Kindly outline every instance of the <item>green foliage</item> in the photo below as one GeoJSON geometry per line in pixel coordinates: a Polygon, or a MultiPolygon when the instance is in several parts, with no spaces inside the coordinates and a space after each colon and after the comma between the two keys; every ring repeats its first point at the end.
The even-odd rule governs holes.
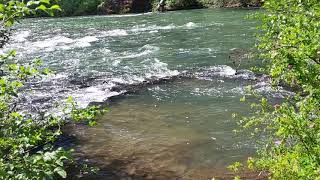
{"type": "Polygon", "coordinates": [[[75,102],[74,102],[72,97],[69,97],[67,101],[67,104],[70,106],[66,109],[69,110],[71,109],[70,116],[71,119],[76,122],[87,122],[89,126],[93,126],[96,125],[96,117],[101,115],[102,114],[107,112],[107,109],[101,109],[100,107],[96,106],[91,106],[85,109],[78,109],[75,102]]]}
{"type": "Polygon", "coordinates": [[[211,7],[240,7],[255,6],[259,6],[261,5],[261,1],[259,0],[167,0],[166,3],[170,10],[171,9],[183,9],[192,8],[211,7]]]}
{"type": "Polygon", "coordinates": [[[90,15],[97,14],[98,12],[98,6],[104,1],[102,0],[60,0],[59,2],[60,8],[61,6],[62,12],[59,14],[63,16],[84,15],[90,15]]]}
{"type": "MultiPolygon", "coordinates": [[[[111,0],[54,0],[55,5],[48,7],[50,0],[30,1],[18,1],[20,0],[12,1],[8,1],[0,0],[0,3],[5,4],[8,2],[12,3],[6,6],[6,11],[10,10],[15,13],[14,16],[16,17],[7,17],[7,22],[10,27],[12,23],[11,19],[12,20],[18,16],[44,16],[48,15],[52,16],[54,12],[59,16],[68,16],[91,15],[95,15],[101,13],[125,13],[138,11],[132,8],[132,2],[138,0],[131,0],[127,1],[121,0],[117,1],[111,0]],[[40,11],[44,13],[38,12],[40,11]]],[[[261,4],[259,0],[166,0],[167,8],[172,10],[181,9],[185,9],[207,7],[222,7],[231,5],[236,7],[239,6],[256,6],[261,4]]],[[[136,7],[136,9],[139,9],[138,12],[144,11],[155,10],[158,5],[159,1],[157,0],[143,0],[146,7],[136,7]],[[149,6],[152,4],[153,8],[149,6]]],[[[3,8],[4,7],[0,6],[0,13],[3,8]]],[[[10,16],[13,13],[5,13],[10,16]]]]}
{"type": "MultiPolygon", "coordinates": [[[[67,177],[66,168],[66,164],[72,163],[71,150],[66,150],[60,147],[55,147],[55,142],[62,133],[61,128],[66,122],[73,119],[76,121],[86,121],[91,125],[95,125],[95,117],[102,112],[98,107],[93,107],[83,110],[76,109],[76,105],[70,99],[68,102],[70,107],[68,113],[61,117],[56,117],[50,114],[39,115],[29,112],[23,112],[17,108],[20,104],[19,97],[19,93],[27,82],[31,80],[38,79],[51,72],[47,69],[41,67],[41,61],[36,59],[28,64],[13,64],[16,52],[12,51],[7,54],[0,56],[0,151],[0,179],[10,180],[11,179],[19,179],[23,180],[32,179],[53,179],[58,176],[65,178],[67,177]]],[[[42,11],[52,15],[53,11],[61,9],[56,5],[51,6],[49,0],[31,1],[17,1],[11,0],[0,4],[0,10],[1,28],[6,32],[10,31],[10,27],[14,24],[15,20],[42,11]]],[[[1,48],[6,43],[8,39],[2,37],[1,48]]]]}
{"type": "MultiPolygon", "coordinates": [[[[17,108],[16,108],[19,103],[18,97],[19,89],[23,87],[24,83],[28,81],[28,79],[40,76],[42,71],[38,66],[39,62],[38,61],[25,66],[14,64],[8,64],[6,63],[1,66],[1,71],[6,73],[6,75],[0,78],[0,110],[1,108],[0,118],[0,179],[35,179],[52,178],[56,175],[65,176],[64,165],[64,161],[71,158],[69,152],[64,150],[61,148],[53,148],[53,143],[61,133],[60,127],[65,121],[60,118],[56,118],[50,115],[43,117],[19,112],[17,108]]],[[[9,55],[1,57],[2,61],[13,57],[15,53],[11,52],[9,55]]]]}
{"type": "Polygon", "coordinates": [[[4,0],[0,1],[0,20],[1,18],[0,26],[3,27],[11,27],[16,19],[23,17],[33,15],[40,12],[41,11],[46,13],[52,16],[55,11],[59,11],[60,7],[57,5],[50,5],[50,0],[36,0],[38,1],[33,0],[25,1],[13,0],[7,1],[9,0],[4,0]]]}
{"type": "Polygon", "coordinates": [[[200,5],[199,1],[195,0],[167,0],[166,3],[166,4],[169,8],[178,9],[190,8],[195,7],[201,7],[201,3],[200,5]]]}
{"type": "Polygon", "coordinates": [[[270,179],[308,179],[313,180],[320,179],[320,40],[320,0],[265,0],[264,8],[267,10],[257,16],[262,20],[262,24],[260,28],[263,33],[259,37],[259,41],[258,48],[261,53],[261,57],[267,65],[263,70],[271,76],[273,85],[283,84],[295,91],[296,95],[288,98],[277,104],[269,102],[266,98],[261,98],[260,104],[253,104],[252,106],[255,110],[255,116],[248,118],[244,118],[240,122],[243,128],[250,129],[253,135],[260,135],[260,138],[264,138],[257,157],[248,161],[248,167],[253,170],[262,172],[270,177],[270,179]]]}

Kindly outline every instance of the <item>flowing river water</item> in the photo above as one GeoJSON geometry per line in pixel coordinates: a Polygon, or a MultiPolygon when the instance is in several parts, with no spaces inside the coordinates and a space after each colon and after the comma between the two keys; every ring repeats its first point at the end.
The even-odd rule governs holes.
{"type": "Polygon", "coordinates": [[[38,19],[27,19],[17,26],[17,32],[13,34],[13,42],[6,49],[16,49],[18,53],[17,58],[22,63],[38,56],[44,61],[44,65],[54,70],[55,74],[32,85],[32,91],[23,93],[23,101],[29,107],[36,109],[48,108],[52,102],[59,102],[72,95],[81,107],[98,102],[105,103],[109,100],[110,112],[99,118],[97,127],[70,126],[67,131],[77,138],[70,143],[78,155],[101,167],[103,171],[95,178],[107,179],[206,179],[226,173],[225,167],[235,161],[243,161],[254,154],[255,148],[249,138],[242,135],[236,135],[231,131],[238,126],[232,118],[232,113],[248,115],[250,111],[249,107],[238,100],[245,94],[244,87],[251,84],[255,90],[275,99],[284,97],[287,92],[277,93],[272,91],[266,79],[247,70],[256,62],[248,60],[248,53],[256,41],[254,37],[256,22],[244,18],[253,11],[239,10],[193,10],[162,13],[141,14],[38,19]]]}

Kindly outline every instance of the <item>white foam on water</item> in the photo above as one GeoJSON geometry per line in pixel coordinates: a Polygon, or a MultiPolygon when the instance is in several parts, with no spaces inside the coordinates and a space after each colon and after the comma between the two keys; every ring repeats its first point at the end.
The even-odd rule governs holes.
{"type": "Polygon", "coordinates": [[[193,52],[189,49],[187,49],[179,48],[178,51],[179,54],[183,54],[193,52]]]}
{"type": "Polygon", "coordinates": [[[120,57],[117,57],[121,59],[126,59],[135,58],[147,55],[152,53],[152,51],[148,50],[144,50],[146,51],[143,51],[139,53],[135,53],[128,55],[120,57]]]}
{"type": "Polygon", "coordinates": [[[115,83],[117,83],[124,84],[128,82],[124,80],[124,79],[120,77],[118,78],[112,78],[110,82],[115,83]]]}
{"type": "Polygon", "coordinates": [[[140,47],[140,50],[150,50],[154,52],[154,51],[158,51],[160,48],[159,47],[148,44],[144,45],[141,49],[140,47]]]}
{"type": "Polygon", "coordinates": [[[220,87],[204,88],[194,88],[191,92],[190,94],[196,96],[207,96],[224,97],[233,97],[243,95],[245,94],[245,91],[243,87],[240,86],[229,89],[225,89],[224,87],[220,87]]]}
{"type": "Polygon", "coordinates": [[[46,51],[54,51],[55,49],[66,50],[71,49],[75,47],[87,47],[91,46],[91,43],[100,40],[95,36],[87,36],[80,38],[76,39],[72,39],[64,36],[55,36],[55,37],[44,39],[46,40],[38,41],[32,43],[32,46],[36,48],[34,50],[40,49],[44,49],[46,51]]]}
{"type": "Polygon", "coordinates": [[[58,73],[60,74],[56,74],[45,76],[43,80],[43,81],[47,81],[58,80],[62,80],[67,78],[69,76],[65,73],[58,73]]]}
{"type": "MultiPolygon", "coordinates": [[[[159,59],[147,59],[139,63],[142,65],[137,67],[142,71],[137,74],[132,74],[132,66],[128,67],[128,74],[123,74],[111,77],[105,80],[106,83],[85,88],[76,90],[72,95],[81,108],[85,107],[92,102],[105,102],[108,98],[122,94],[126,92],[125,89],[119,92],[111,91],[111,88],[118,86],[120,84],[127,85],[141,83],[148,80],[158,79],[170,77],[178,75],[180,73],[176,70],[172,70],[168,69],[168,64],[160,61],[159,59]]],[[[150,47],[147,44],[146,47],[150,47]]],[[[133,69],[133,73],[136,71],[133,69]]]]}
{"type": "Polygon", "coordinates": [[[128,84],[131,84],[135,82],[135,83],[138,82],[142,82],[146,80],[144,77],[134,75],[134,77],[133,75],[131,81],[129,81],[130,83],[128,84]]]}
{"type": "Polygon", "coordinates": [[[211,23],[210,25],[217,26],[224,26],[224,24],[223,23],[213,22],[215,23],[211,23]]]}
{"type": "Polygon", "coordinates": [[[153,12],[149,12],[145,13],[141,13],[135,14],[130,14],[116,15],[108,15],[104,17],[107,17],[111,18],[114,17],[133,17],[147,15],[153,14],[153,12]]]}
{"type": "Polygon", "coordinates": [[[23,42],[27,40],[27,37],[29,37],[31,33],[31,31],[27,31],[29,30],[25,31],[21,31],[13,34],[12,36],[14,41],[19,42],[23,42]]]}
{"type": "Polygon", "coordinates": [[[119,57],[120,59],[135,58],[148,55],[153,53],[159,50],[160,48],[156,46],[153,46],[148,44],[146,45],[142,46],[144,47],[139,48],[139,52],[137,53],[133,53],[125,56],[119,57]]]}
{"type": "Polygon", "coordinates": [[[32,45],[39,48],[48,48],[53,47],[63,44],[70,44],[74,42],[74,40],[66,37],[64,36],[54,36],[56,37],[46,39],[42,41],[38,41],[33,43],[32,45]]]}
{"type": "Polygon", "coordinates": [[[112,62],[112,66],[116,67],[120,65],[119,64],[121,63],[121,60],[115,60],[112,62]]]}
{"type": "Polygon", "coordinates": [[[86,108],[90,103],[95,102],[103,102],[107,100],[108,98],[119,95],[124,93],[125,91],[116,92],[112,91],[110,91],[106,88],[102,86],[94,86],[79,90],[75,92],[71,95],[75,100],[80,108],[86,108]]]}
{"type": "Polygon", "coordinates": [[[223,96],[223,92],[222,94],[221,90],[214,88],[194,88],[190,93],[191,95],[196,96],[212,96],[221,97],[223,96]]]}
{"type": "Polygon", "coordinates": [[[162,78],[175,76],[179,75],[179,71],[175,70],[172,70],[168,69],[168,64],[160,61],[160,60],[156,58],[153,60],[149,60],[151,59],[145,60],[152,62],[150,66],[150,64],[146,64],[145,67],[147,70],[148,68],[148,72],[145,73],[145,77],[149,79],[156,77],[157,78],[162,78]]]}
{"type": "Polygon", "coordinates": [[[154,33],[160,31],[158,30],[163,30],[180,29],[190,29],[199,27],[199,25],[193,22],[189,22],[183,25],[179,25],[171,24],[162,26],[156,25],[149,25],[143,24],[134,26],[131,30],[131,32],[140,32],[149,31],[149,33],[154,33]]]}
{"type": "Polygon", "coordinates": [[[111,85],[112,87],[118,85],[116,84],[129,85],[140,83],[146,80],[143,76],[137,75],[127,74],[122,77],[118,77],[112,78],[109,80],[109,84],[113,84],[111,85]]]}
{"type": "Polygon", "coordinates": [[[99,51],[105,54],[108,54],[112,51],[106,48],[104,48],[99,51]]]}
{"type": "Polygon", "coordinates": [[[235,76],[235,78],[239,78],[249,80],[256,80],[256,76],[255,75],[252,71],[244,69],[245,70],[239,70],[235,76]]]}
{"type": "Polygon", "coordinates": [[[253,90],[259,93],[266,94],[272,97],[277,98],[284,98],[292,96],[296,95],[295,94],[295,93],[284,89],[281,86],[273,87],[270,81],[261,81],[259,82],[253,86],[253,90]]]}
{"type": "MultiPolygon", "coordinates": [[[[286,90],[279,86],[274,88],[271,84],[271,79],[264,76],[258,78],[252,71],[244,69],[240,70],[237,71],[229,66],[225,65],[220,65],[212,67],[211,67],[204,70],[205,71],[195,73],[195,74],[198,79],[211,81],[219,77],[234,79],[250,80],[256,82],[252,87],[252,89],[258,93],[262,94],[266,94],[268,96],[276,98],[283,98],[294,95],[294,93],[286,90]]],[[[228,90],[227,90],[222,91],[228,94],[244,94],[246,93],[243,87],[239,87],[228,90]]],[[[224,82],[223,80],[222,83],[224,82]]]]}
{"type": "Polygon", "coordinates": [[[215,75],[226,77],[234,76],[236,74],[236,70],[230,67],[231,66],[223,65],[218,65],[220,66],[216,66],[209,68],[209,70],[214,72],[215,75]]]}
{"type": "Polygon", "coordinates": [[[158,33],[160,31],[156,30],[149,31],[150,34],[154,33],[158,33]]]}
{"type": "Polygon", "coordinates": [[[131,29],[131,32],[135,32],[135,33],[147,31],[151,32],[152,31],[164,30],[168,30],[177,28],[178,27],[173,24],[170,24],[165,26],[151,25],[146,26],[145,24],[141,25],[135,26],[131,29]]]}
{"type": "Polygon", "coordinates": [[[128,34],[126,30],[120,29],[117,29],[108,31],[102,33],[102,36],[111,36],[109,37],[116,36],[127,36],[128,34]]]}
{"type": "Polygon", "coordinates": [[[74,45],[72,46],[76,47],[83,48],[92,46],[91,45],[91,43],[84,41],[80,41],[78,42],[74,45]]]}
{"type": "Polygon", "coordinates": [[[203,80],[211,80],[215,77],[220,77],[229,78],[234,79],[232,78],[240,79],[251,80],[255,80],[257,79],[255,75],[252,71],[244,69],[238,71],[229,66],[225,65],[217,65],[219,66],[215,66],[205,69],[204,71],[195,73],[196,77],[203,80]]]}
{"type": "Polygon", "coordinates": [[[74,47],[90,47],[92,42],[95,42],[99,40],[96,36],[85,36],[85,37],[77,39],[75,41],[74,47]]]}
{"type": "Polygon", "coordinates": [[[236,87],[231,89],[230,89],[226,91],[226,93],[238,95],[245,95],[246,94],[244,88],[242,87],[236,87]]]}
{"type": "Polygon", "coordinates": [[[87,43],[95,42],[99,40],[96,36],[88,36],[84,37],[76,40],[79,42],[89,42],[87,43]]]}
{"type": "Polygon", "coordinates": [[[184,25],[184,26],[188,28],[192,28],[197,27],[197,24],[196,24],[192,22],[188,22],[188,23],[184,25]]]}
{"type": "Polygon", "coordinates": [[[174,24],[164,25],[163,26],[159,25],[152,25],[142,24],[134,26],[129,30],[125,31],[125,30],[118,29],[116,30],[110,31],[106,34],[108,35],[110,33],[110,34],[114,34],[118,36],[121,35],[128,35],[127,31],[128,32],[132,32],[134,34],[139,34],[144,32],[153,33],[159,33],[160,30],[164,30],[181,29],[186,29],[184,28],[191,29],[197,27],[198,27],[198,25],[192,22],[189,22],[185,24],[180,26],[174,24]]]}

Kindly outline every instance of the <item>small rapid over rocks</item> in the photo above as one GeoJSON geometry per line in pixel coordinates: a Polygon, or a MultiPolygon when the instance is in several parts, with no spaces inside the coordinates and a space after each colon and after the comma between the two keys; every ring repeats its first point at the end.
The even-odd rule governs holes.
{"type": "Polygon", "coordinates": [[[234,137],[232,131],[236,126],[230,115],[234,112],[245,114],[250,112],[250,108],[240,103],[239,98],[246,94],[245,87],[250,84],[253,89],[276,101],[293,94],[280,87],[277,92],[271,87],[269,78],[262,74],[256,74],[249,70],[252,65],[259,64],[246,55],[255,41],[253,37],[255,22],[243,19],[249,12],[238,10],[194,10],[190,11],[169,12],[164,14],[150,13],[145,14],[37,19],[25,19],[13,36],[13,42],[5,47],[4,51],[17,50],[17,61],[26,63],[35,58],[41,58],[46,66],[53,70],[53,74],[29,85],[28,91],[21,91],[25,108],[40,109],[50,109],[53,102],[62,102],[69,96],[73,97],[81,108],[92,104],[113,102],[109,104],[111,111],[98,120],[99,125],[91,129],[80,127],[66,128],[70,135],[74,135],[79,140],[68,145],[75,147],[79,156],[108,170],[112,177],[125,177],[147,179],[166,179],[170,176],[185,179],[207,179],[215,172],[219,172],[228,164],[234,161],[243,160],[254,152],[254,146],[247,138],[240,136],[234,137]],[[239,59],[233,53],[236,48],[239,59]]]}

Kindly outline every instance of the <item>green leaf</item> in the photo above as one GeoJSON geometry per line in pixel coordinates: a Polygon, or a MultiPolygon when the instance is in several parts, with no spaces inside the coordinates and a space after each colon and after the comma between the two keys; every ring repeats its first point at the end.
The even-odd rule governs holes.
{"type": "Polygon", "coordinates": [[[59,5],[54,5],[49,8],[52,10],[57,10],[61,11],[61,9],[59,5]]]}
{"type": "Polygon", "coordinates": [[[40,0],[41,3],[50,4],[50,0],[40,0]]]}
{"type": "Polygon", "coordinates": [[[47,11],[47,7],[43,5],[38,6],[36,9],[39,10],[41,10],[45,12],[47,11]]]}
{"type": "Polygon", "coordinates": [[[6,7],[2,4],[0,4],[0,12],[4,12],[5,8],[6,7]]]}
{"type": "Polygon", "coordinates": [[[54,173],[55,172],[60,176],[63,178],[66,178],[67,176],[67,174],[65,170],[60,167],[58,167],[54,169],[54,173]]]}

